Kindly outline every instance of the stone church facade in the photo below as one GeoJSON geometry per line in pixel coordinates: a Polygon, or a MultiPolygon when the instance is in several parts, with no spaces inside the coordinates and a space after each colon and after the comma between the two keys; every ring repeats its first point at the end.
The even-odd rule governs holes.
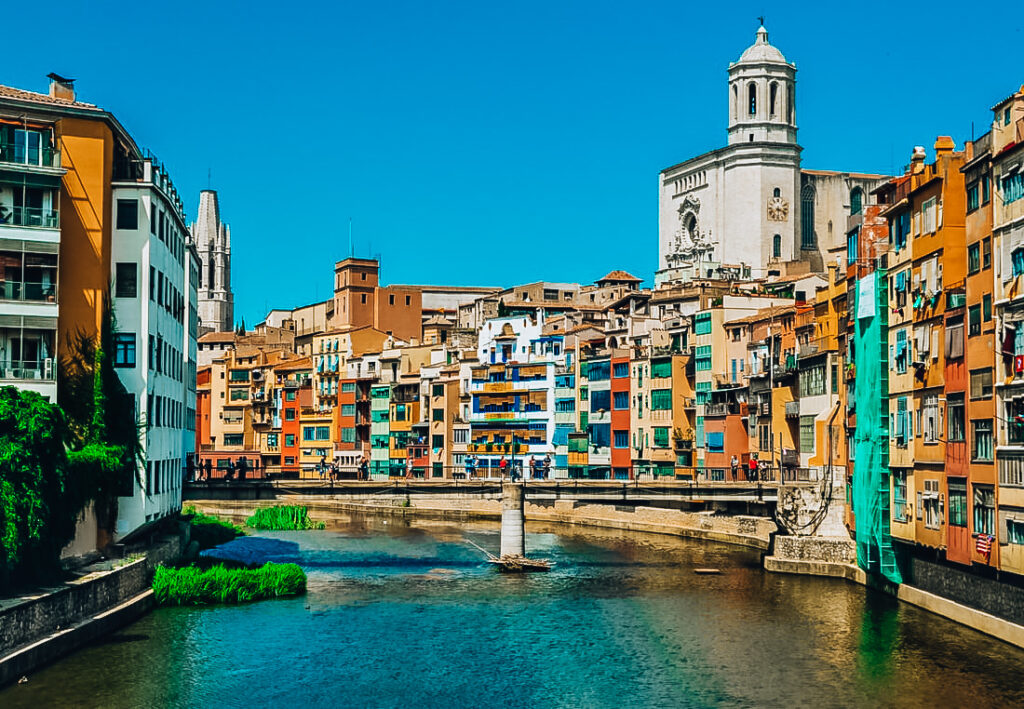
{"type": "Polygon", "coordinates": [[[768,33],[762,25],[757,32],[756,40],[728,70],[729,113],[727,145],[663,170],[660,174],[659,219],[659,266],[655,283],[691,280],[695,278],[760,278],[787,272],[823,271],[826,264],[846,255],[846,219],[856,205],[866,203],[867,195],[887,176],[801,169],[801,147],[797,144],[796,103],[796,68],[768,40],[768,33]]]}
{"type": "Polygon", "coordinates": [[[217,193],[212,190],[201,190],[197,220],[190,225],[190,231],[201,261],[198,295],[199,334],[230,331],[234,328],[233,293],[231,289],[231,244],[230,227],[221,221],[217,193]]]}

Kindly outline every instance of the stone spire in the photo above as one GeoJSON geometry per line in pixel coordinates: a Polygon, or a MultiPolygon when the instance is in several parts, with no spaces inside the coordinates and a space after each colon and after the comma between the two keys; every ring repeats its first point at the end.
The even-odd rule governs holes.
{"type": "Polygon", "coordinates": [[[229,331],[233,329],[233,294],[231,290],[230,268],[231,260],[231,243],[229,226],[221,221],[217,192],[213,190],[202,190],[200,198],[197,220],[190,225],[190,231],[200,256],[201,268],[198,296],[198,306],[201,334],[212,331],[229,331]]]}

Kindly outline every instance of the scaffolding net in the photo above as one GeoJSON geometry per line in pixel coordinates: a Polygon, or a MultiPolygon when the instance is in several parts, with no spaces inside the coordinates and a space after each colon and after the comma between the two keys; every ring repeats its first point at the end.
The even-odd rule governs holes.
{"type": "Polygon", "coordinates": [[[854,339],[855,366],[854,395],[856,418],[854,448],[852,502],[854,515],[858,565],[866,571],[877,573],[896,583],[902,582],[890,533],[890,493],[888,411],[888,308],[885,270],[878,270],[858,279],[855,300],[856,311],[854,339]]]}

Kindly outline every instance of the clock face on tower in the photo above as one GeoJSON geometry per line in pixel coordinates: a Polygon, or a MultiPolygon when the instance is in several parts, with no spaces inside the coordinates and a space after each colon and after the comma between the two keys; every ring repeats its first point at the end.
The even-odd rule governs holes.
{"type": "Polygon", "coordinates": [[[768,200],[767,215],[769,220],[774,221],[786,221],[788,217],[788,203],[783,197],[773,197],[768,200]]]}

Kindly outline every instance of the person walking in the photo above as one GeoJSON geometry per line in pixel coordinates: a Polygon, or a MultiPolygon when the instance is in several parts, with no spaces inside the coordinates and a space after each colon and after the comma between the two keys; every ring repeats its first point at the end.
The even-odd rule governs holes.
{"type": "Polygon", "coordinates": [[[204,466],[205,478],[206,482],[210,482],[212,475],[212,463],[210,458],[206,458],[203,464],[204,466]]]}
{"type": "Polygon", "coordinates": [[[508,462],[503,454],[500,458],[498,466],[499,468],[500,478],[504,479],[508,466],[508,462]]]}
{"type": "Polygon", "coordinates": [[[751,455],[748,464],[748,472],[747,476],[750,481],[758,481],[758,461],[756,455],[751,455]]]}

